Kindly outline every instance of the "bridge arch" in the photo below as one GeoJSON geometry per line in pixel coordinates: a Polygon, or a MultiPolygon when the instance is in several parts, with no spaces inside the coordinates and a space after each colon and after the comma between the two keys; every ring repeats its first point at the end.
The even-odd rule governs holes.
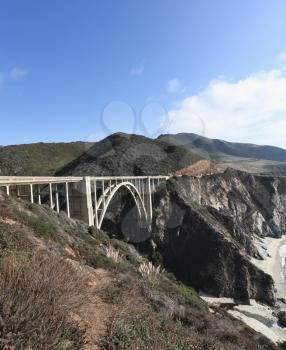
{"type": "Polygon", "coordinates": [[[140,218],[144,218],[147,222],[149,218],[145,205],[144,200],[141,195],[137,188],[133,183],[126,181],[114,184],[106,188],[98,200],[95,209],[94,214],[94,218],[96,226],[100,229],[102,225],[105,215],[108,209],[110,203],[117,192],[123,187],[127,189],[133,198],[140,218]],[[102,206],[102,210],[99,211],[100,206],[102,206]]]}

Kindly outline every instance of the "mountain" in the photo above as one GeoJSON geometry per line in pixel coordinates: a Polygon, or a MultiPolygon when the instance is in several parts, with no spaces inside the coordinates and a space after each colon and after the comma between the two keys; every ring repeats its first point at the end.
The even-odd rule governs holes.
{"type": "Polygon", "coordinates": [[[220,165],[222,168],[231,167],[253,173],[258,173],[280,175],[286,175],[286,150],[278,147],[270,146],[263,146],[245,143],[235,143],[217,139],[212,139],[192,133],[181,133],[177,134],[169,134],[161,135],[157,138],[175,145],[179,145],[198,154],[203,158],[211,160],[220,165]]]}
{"type": "Polygon", "coordinates": [[[216,139],[211,139],[191,133],[172,134],[162,135],[155,139],[151,139],[143,136],[120,133],[116,133],[96,143],[81,142],[63,143],[40,143],[0,147],[0,175],[28,175],[32,176],[49,175],[148,175],[169,174],[189,167],[200,160],[207,159],[213,162],[221,171],[229,167],[255,174],[278,175],[286,175],[286,150],[271,146],[260,146],[252,144],[234,143],[216,139]]]}
{"type": "Polygon", "coordinates": [[[81,156],[70,163],[57,172],[57,175],[151,175],[163,175],[188,166],[203,158],[191,150],[187,150],[182,146],[178,146],[162,140],[155,140],[143,136],[120,133],[116,133],[95,144],[81,156]]]}
{"type": "Polygon", "coordinates": [[[0,148],[0,176],[17,175],[28,176],[54,175],[55,172],[85,152],[94,143],[80,142],[73,142],[69,143],[40,143],[6,146],[0,148]]]}

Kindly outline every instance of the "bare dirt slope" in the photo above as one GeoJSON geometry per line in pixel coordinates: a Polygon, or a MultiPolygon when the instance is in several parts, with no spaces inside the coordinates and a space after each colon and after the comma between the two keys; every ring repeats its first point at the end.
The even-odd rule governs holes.
{"type": "Polygon", "coordinates": [[[172,176],[181,176],[185,175],[189,176],[208,175],[217,173],[220,171],[218,167],[215,164],[208,160],[201,160],[190,166],[176,171],[170,174],[172,176]]]}

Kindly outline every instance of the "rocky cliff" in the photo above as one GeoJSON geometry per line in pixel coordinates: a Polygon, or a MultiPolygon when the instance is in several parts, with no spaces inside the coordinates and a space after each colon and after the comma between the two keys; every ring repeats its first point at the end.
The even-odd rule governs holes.
{"type": "Polygon", "coordinates": [[[272,278],[260,270],[250,262],[250,256],[261,260],[265,252],[260,242],[262,237],[268,236],[279,237],[285,232],[286,214],[286,178],[261,177],[238,171],[228,170],[223,173],[199,177],[172,177],[157,195],[154,213],[153,239],[157,247],[157,253],[172,270],[185,281],[206,292],[218,296],[224,296],[235,297],[238,301],[247,302],[252,298],[272,304],[274,300],[274,291],[272,278]]]}

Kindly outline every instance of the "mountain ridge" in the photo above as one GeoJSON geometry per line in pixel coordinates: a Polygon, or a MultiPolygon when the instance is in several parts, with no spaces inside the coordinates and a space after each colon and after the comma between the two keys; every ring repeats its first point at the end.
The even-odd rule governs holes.
{"type": "Polygon", "coordinates": [[[279,176],[286,176],[286,150],[275,146],[264,146],[247,143],[230,142],[218,139],[212,139],[192,133],[163,134],[154,139],[141,135],[122,133],[115,133],[97,142],[88,142],[78,141],[67,143],[39,143],[4,146],[0,146],[0,175],[21,175],[40,176],[77,174],[84,175],[139,175],[148,174],[152,175],[167,174],[190,166],[199,160],[206,159],[214,163],[223,171],[228,167],[256,174],[279,176]]]}
{"type": "Polygon", "coordinates": [[[223,168],[232,167],[239,170],[270,175],[286,175],[286,151],[285,149],[274,146],[263,145],[263,146],[250,143],[229,142],[224,140],[209,138],[192,133],[180,133],[178,134],[163,134],[158,137],[158,139],[166,141],[176,145],[180,145],[197,153],[201,156],[214,162],[223,168]]]}

